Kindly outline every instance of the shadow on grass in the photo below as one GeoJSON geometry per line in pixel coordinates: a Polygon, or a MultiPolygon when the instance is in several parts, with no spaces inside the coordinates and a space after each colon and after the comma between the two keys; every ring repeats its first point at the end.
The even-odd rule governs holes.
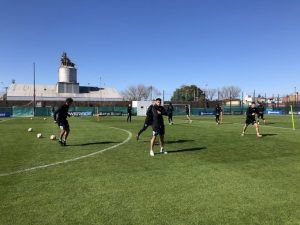
{"type": "Polygon", "coordinates": [[[105,141],[101,142],[92,142],[79,144],[69,145],[67,146],[83,146],[96,145],[109,144],[114,143],[118,143],[120,142],[105,141]]]}
{"type": "Polygon", "coordinates": [[[262,137],[273,136],[275,136],[279,134],[275,134],[271,133],[273,134],[262,134],[262,137]]]}
{"type": "Polygon", "coordinates": [[[177,143],[178,144],[179,143],[194,142],[195,140],[180,139],[179,140],[173,141],[165,141],[166,144],[170,144],[177,143]]]}
{"type": "Polygon", "coordinates": [[[273,122],[266,122],[266,124],[261,123],[263,124],[261,125],[272,125],[277,123],[273,122]]]}
{"type": "MultiPolygon", "coordinates": [[[[172,144],[176,143],[176,144],[180,143],[193,142],[196,140],[191,140],[179,139],[181,140],[169,141],[165,141],[165,144],[172,144]]],[[[150,140],[147,141],[145,140],[143,141],[138,141],[141,142],[149,142],[150,140]]],[[[159,142],[155,142],[155,145],[159,145],[159,142]]]]}
{"type": "MultiPolygon", "coordinates": [[[[269,136],[275,136],[279,134],[275,134],[271,133],[269,134],[261,134],[262,136],[262,138],[269,136]]],[[[256,136],[256,134],[252,134],[254,133],[250,134],[245,134],[245,136],[256,136]]]]}
{"type": "Polygon", "coordinates": [[[189,148],[176,150],[172,151],[168,151],[168,154],[179,153],[188,152],[199,151],[207,149],[206,147],[196,147],[194,148],[189,148]]]}

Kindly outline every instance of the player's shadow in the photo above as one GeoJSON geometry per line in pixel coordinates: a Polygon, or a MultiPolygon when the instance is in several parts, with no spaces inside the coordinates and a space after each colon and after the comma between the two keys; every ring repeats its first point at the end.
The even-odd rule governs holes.
{"type": "MultiPolygon", "coordinates": [[[[176,143],[174,144],[183,143],[189,142],[193,142],[196,140],[187,140],[183,139],[183,141],[181,138],[180,140],[172,141],[165,141],[165,144],[172,144],[176,143]]],[[[159,142],[156,142],[155,145],[159,145],[159,142]]],[[[143,142],[150,142],[148,141],[140,141],[143,142]]]]}
{"type": "Polygon", "coordinates": [[[179,153],[188,152],[201,151],[207,149],[206,147],[196,147],[192,148],[188,148],[171,151],[168,151],[168,154],[179,153]]]}
{"type": "Polygon", "coordinates": [[[272,134],[262,134],[262,137],[273,136],[275,136],[279,134],[275,134],[271,133],[272,134]]]}
{"type": "Polygon", "coordinates": [[[97,145],[107,144],[116,143],[120,143],[118,142],[107,141],[104,141],[100,142],[91,142],[78,144],[70,145],[67,146],[82,146],[97,145]]]}
{"type": "Polygon", "coordinates": [[[173,141],[165,141],[166,144],[172,144],[177,143],[175,144],[190,142],[194,142],[195,140],[180,139],[179,140],[173,141]]]}

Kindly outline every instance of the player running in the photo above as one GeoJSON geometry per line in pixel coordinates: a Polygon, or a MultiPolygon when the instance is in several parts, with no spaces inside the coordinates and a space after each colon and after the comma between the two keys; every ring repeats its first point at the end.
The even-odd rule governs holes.
{"type": "Polygon", "coordinates": [[[215,112],[216,122],[218,126],[220,123],[220,115],[222,117],[223,112],[222,109],[219,104],[217,104],[215,110],[215,112]]]}
{"type": "Polygon", "coordinates": [[[173,122],[173,114],[174,108],[171,102],[170,102],[168,106],[167,107],[168,121],[170,125],[171,125],[175,124],[173,122]]]}
{"type": "Polygon", "coordinates": [[[264,103],[259,103],[258,108],[257,106],[258,112],[258,118],[257,122],[259,125],[259,119],[261,118],[263,120],[264,124],[266,124],[266,120],[264,118],[264,114],[265,108],[263,104],[264,103]]]}
{"type": "Polygon", "coordinates": [[[57,123],[61,130],[60,135],[59,142],[62,146],[66,146],[66,141],[70,132],[70,129],[67,117],[70,117],[70,114],[68,113],[69,107],[73,103],[73,99],[71,98],[67,98],[65,102],[59,109],[55,111],[53,115],[54,119],[54,122],[57,123]]]}
{"type": "Polygon", "coordinates": [[[164,149],[164,140],[165,128],[164,124],[163,115],[167,115],[167,113],[163,106],[161,106],[161,99],[159,98],[157,98],[155,102],[155,104],[152,109],[153,115],[153,122],[152,126],[153,130],[153,135],[150,142],[150,156],[154,156],[154,152],[153,150],[156,138],[159,134],[160,144],[160,153],[164,154],[168,154],[167,153],[164,149]]]}
{"type": "Polygon", "coordinates": [[[186,116],[189,121],[189,123],[192,123],[192,121],[190,117],[190,109],[188,105],[186,104],[185,106],[186,116]]]}
{"type": "Polygon", "coordinates": [[[152,125],[153,119],[153,114],[152,109],[153,111],[153,106],[155,103],[154,99],[152,103],[148,108],[146,114],[146,118],[143,126],[139,132],[138,133],[136,137],[137,140],[139,140],[141,134],[151,125],[152,125]]]}
{"type": "Polygon", "coordinates": [[[250,124],[254,125],[256,129],[256,133],[257,137],[262,137],[262,136],[259,131],[259,126],[256,120],[256,114],[258,114],[258,110],[257,110],[255,102],[252,102],[251,106],[248,109],[246,113],[246,119],[241,136],[244,136],[247,128],[250,124]]]}

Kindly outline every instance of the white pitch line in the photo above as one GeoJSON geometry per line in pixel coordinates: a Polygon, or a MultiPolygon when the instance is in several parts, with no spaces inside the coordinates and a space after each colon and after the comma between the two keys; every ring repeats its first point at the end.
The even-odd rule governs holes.
{"type": "Polygon", "coordinates": [[[120,130],[126,132],[128,135],[127,139],[120,143],[107,148],[103,149],[99,151],[95,152],[85,155],[71,159],[66,160],[49,164],[38,166],[21,170],[11,172],[7,173],[0,174],[0,177],[2,177],[20,173],[46,168],[59,165],[64,164],[82,159],[93,156],[97,154],[105,152],[105,151],[113,149],[118,147],[128,142],[132,137],[132,133],[129,131],[123,129],[112,127],[110,127],[108,128],[120,130]]]}
{"type": "MultiPolygon", "coordinates": [[[[295,132],[293,131],[300,131],[297,129],[293,130],[292,128],[281,127],[269,125],[262,125],[264,126],[260,126],[260,128],[275,128],[287,130],[295,132]]],[[[204,123],[208,123],[215,124],[215,122],[209,121],[203,121],[197,120],[193,120],[193,122],[196,121],[194,122],[204,123]]],[[[188,122],[184,123],[177,124],[179,125],[187,125],[189,126],[200,127],[198,126],[197,125],[192,123],[193,124],[189,124],[188,122]]],[[[243,126],[245,124],[243,123],[232,123],[228,124],[228,125],[233,124],[234,125],[239,125],[243,126]]],[[[226,123],[225,121],[224,125],[227,125],[226,123]]],[[[181,120],[184,121],[186,120],[181,120]]]]}
{"type": "Polygon", "coordinates": [[[10,118],[5,120],[0,121],[1,122],[5,122],[13,119],[14,118],[10,118]]]}

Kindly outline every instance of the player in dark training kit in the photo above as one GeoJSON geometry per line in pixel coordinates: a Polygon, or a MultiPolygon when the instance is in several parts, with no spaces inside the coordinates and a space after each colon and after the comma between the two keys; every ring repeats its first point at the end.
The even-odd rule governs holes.
{"type": "Polygon", "coordinates": [[[257,106],[258,112],[258,121],[257,121],[259,125],[259,119],[262,119],[264,123],[265,124],[266,124],[266,120],[264,118],[264,114],[265,108],[263,104],[264,103],[259,103],[258,108],[257,106]]]}
{"type": "Polygon", "coordinates": [[[54,119],[54,122],[57,123],[61,130],[60,135],[59,142],[62,146],[66,146],[66,141],[70,132],[70,129],[67,117],[71,117],[70,116],[69,112],[68,114],[69,106],[73,103],[73,99],[71,98],[67,98],[65,102],[59,109],[55,111],[53,115],[54,119]]]}
{"type": "Polygon", "coordinates": [[[171,102],[170,102],[168,106],[167,105],[168,120],[169,124],[172,125],[173,125],[173,114],[174,108],[171,102]]]}
{"type": "Polygon", "coordinates": [[[185,105],[186,116],[189,121],[189,123],[192,123],[192,121],[190,117],[190,109],[188,105],[185,105]]]}
{"type": "Polygon", "coordinates": [[[138,133],[136,137],[136,138],[138,141],[140,136],[151,124],[152,126],[153,118],[153,114],[152,109],[153,111],[153,106],[155,103],[155,101],[153,101],[152,105],[149,106],[146,113],[146,118],[144,124],[142,128],[138,133]]]}
{"type": "Polygon", "coordinates": [[[128,123],[128,120],[131,124],[132,111],[132,107],[130,103],[127,108],[127,114],[128,112],[127,121],[128,123]]]}
{"type": "Polygon", "coordinates": [[[154,152],[153,149],[155,142],[157,136],[159,135],[160,143],[160,153],[167,154],[167,153],[164,149],[164,140],[165,128],[164,124],[163,115],[167,115],[167,112],[161,104],[161,99],[159,98],[157,98],[155,102],[155,104],[152,109],[153,115],[153,122],[152,126],[153,130],[153,135],[150,142],[150,156],[154,156],[154,152]]]}
{"type": "Polygon", "coordinates": [[[220,123],[220,115],[221,117],[223,112],[222,109],[218,103],[215,109],[216,122],[218,126],[220,123]]]}
{"type": "Polygon", "coordinates": [[[252,102],[251,106],[248,109],[246,113],[246,119],[241,136],[244,136],[247,128],[250,124],[254,125],[256,129],[256,133],[257,137],[262,137],[262,136],[259,131],[259,126],[256,120],[256,114],[258,114],[258,110],[257,110],[255,102],[252,102]]]}

